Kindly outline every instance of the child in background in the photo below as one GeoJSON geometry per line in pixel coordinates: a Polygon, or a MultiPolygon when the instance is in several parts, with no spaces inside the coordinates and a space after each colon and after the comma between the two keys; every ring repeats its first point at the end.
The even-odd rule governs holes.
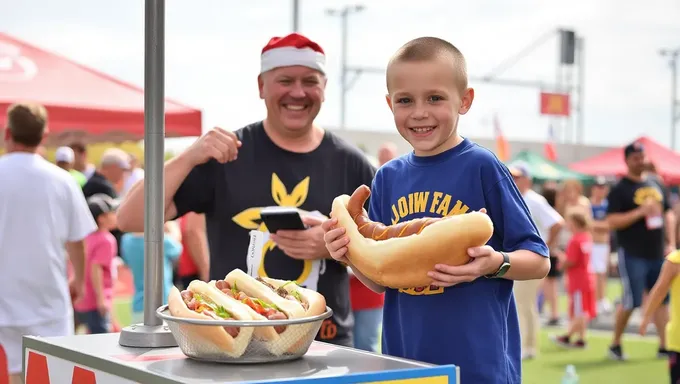
{"type": "MultiPolygon", "coordinates": [[[[374,292],[385,293],[383,316],[382,353],[439,365],[454,364],[460,367],[460,381],[464,383],[487,384],[521,384],[521,347],[517,312],[513,295],[513,280],[542,279],[550,268],[547,248],[531,218],[527,207],[506,166],[490,151],[459,135],[458,130],[459,116],[468,112],[474,98],[474,90],[469,88],[465,60],[460,51],[450,43],[434,37],[424,37],[410,41],[398,50],[387,66],[387,102],[393,114],[397,131],[413,146],[413,151],[382,166],[375,176],[371,190],[369,213],[370,219],[388,225],[421,217],[442,217],[485,209],[494,224],[494,233],[487,245],[468,249],[473,261],[461,266],[436,265],[428,274],[432,281],[430,286],[396,290],[377,285],[352,266],[345,257],[349,240],[343,227],[337,227],[337,218],[323,222],[326,246],[332,258],[352,267],[355,276],[374,292]],[[399,204],[420,195],[423,204],[399,204]]],[[[413,263],[419,263],[418,254],[413,254],[413,263]]]]}
{"type": "MultiPolygon", "coordinates": [[[[125,233],[121,239],[121,252],[123,260],[127,264],[131,271],[133,276],[135,290],[132,305],[132,324],[143,323],[144,299],[144,233],[125,233]]],[[[182,252],[181,235],[178,224],[173,221],[165,222],[164,229],[164,259],[163,263],[164,267],[163,284],[163,304],[167,304],[167,299],[170,289],[173,285],[173,270],[174,264],[182,252]]]]}
{"type": "Polygon", "coordinates": [[[98,230],[89,235],[86,239],[85,284],[83,298],[73,304],[76,322],[86,326],[90,334],[97,334],[110,332],[111,324],[111,313],[114,281],[113,272],[113,263],[117,253],[117,246],[115,237],[109,232],[116,227],[116,217],[115,213],[118,203],[109,196],[104,194],[95,194],[87,200],[90,211],[98,226],[98,230]]]}
{"type": "Polygon", "coordinates": [[[676,250],[668,254],[661,270],[660,275],[648,296],[644,310],[642,320],[639,329],[640,334],[644,336],[649,325],[656,311],[670,292],[670,306],[669,308],[670,318],[666,326],[665,346],[669,354],[669,367],[671,383],[680,383],[680,277],[680,251],[676,250]]]}
{"type": "Polygon", "coordinates": [[[557,344],[564,347],[581,348],[586,348],[586,336],[588,322],[596,317],[597,313],[596,288],[596,277],[592,270],[590,259],[593,242],[590,230],[590,220],[588,215],[580,210],[574,210],[567,215],[566,222],[572,236],[565,251],[565,259],[560,263],[562,268],[566,270],[567,290],[569,297],[569,310],[570,322],[567,333],[554,339],[557,344]],[[574,335],[578,339],[574,342],[570,341],[574,335]]]}

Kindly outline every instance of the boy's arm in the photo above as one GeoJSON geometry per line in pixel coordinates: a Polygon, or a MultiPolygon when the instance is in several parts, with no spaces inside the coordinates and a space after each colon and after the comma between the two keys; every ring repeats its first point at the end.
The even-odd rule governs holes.
{"type": "Polygon", "coordinates": [[[90,270],[92,283],[98,309],[104,307],[106,302],[104,293],[103,282],[103,269],[101,265],[93,263],[90,270]]]}

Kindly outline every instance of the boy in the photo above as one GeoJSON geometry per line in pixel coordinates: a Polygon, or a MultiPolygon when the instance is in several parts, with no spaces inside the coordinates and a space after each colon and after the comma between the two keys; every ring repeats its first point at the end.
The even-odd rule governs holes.
{"type": "MultiPolygon", "coordinates": [[[[546,275],[550,266],[547,249],[508,170],[491,152],[460,136],[457,131],[459,117],[470,109],[474,96],[474,89],[468,88],[465,60],[459,50],[446,41],[431,36],[413,40],[400,48],[387,66],[387,100],[399,132],[413,147],[413,152],[393,160],[379,169],[373,182],[369,210],[371,219],[388,225],[420,217],[460,214],[485,209],[494,223],[494,234],[486,246],[468,249],[473,261],[463,266],[438,265],[429,274],[432,279],[431,286],[397,290],[378,286],[353,268],[355,275],[372,290],[385,293],[382,353],[437,364],[453,364],[460,366],[462,383],[489,384],[521,383],[520,337],[516,309],[512,294],[513,280],[541,279],[546,275]],[[417,199],[417,204],[408,204],[409,199],[417,199]]],[[[352,265],[345,257],[348,240],[342,227],[334,228],[338,220],[332,219],[323,224],[327,248],[332,258],[352,265]]],[[[415,264],[419,255],[413,255],[415,264]]]]}
{"type": "Polygon", "coordinates": [[[644,336],[648,327],[656,312],[661,305],[667,298],[670,290],[670,319],[666,326],[665,343],[669,356],[669,372],[672,383],[680,383],[680,323],[680,277],[680,251],[676,250],[668,254],[661,270],[660,275],[649,294],[641,323],[639,329],[640,334],[644,336]]]}
{"type": "Polygon", "coordinates": [[[86,325],[90,334],[106,333],[110,331],[111,325],[110,315],[112,304],[114,278],[113,263],[117,253],[117,247],[116,238],[109,232],[117,227],[115,211],[118,203],[106,194],[95,194],[87,200],[90,211],[99,228],[86,238],[85,285],[83,298],[74,304],[76,323],[86,325]]]}
{"type": "Polygon", "coordinates": [[[596,317],[596,296],[595,277],[590,263],[593,241],[590,231],[590,224],[588,215],[584,212],[576,210],[567,215],[567,226],[572,236],[565,250],[565,259],[561,266],[566,271],[567,283],[567,290],[569,297],[569,310],[570,322],[567,334],[553,339],[557,344],[564,347],[585,348],[586,344],[585,340],[588,321],[596,317]],[[575,335],[579,338],[573,343],[570,338],[575,335]]]}

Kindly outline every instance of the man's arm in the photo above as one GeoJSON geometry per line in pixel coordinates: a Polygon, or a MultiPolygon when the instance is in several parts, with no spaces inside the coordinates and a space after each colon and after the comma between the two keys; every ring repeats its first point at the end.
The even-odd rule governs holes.
{"type": "Polygon", "coordinates": [[[624,229],[630,226],[645,216],[642,206],[641,206],[630,211],[626,212],[611,213],[607,215],[607,222],[609,226],[612,230],[619,230],[624,229]]]}
{"type": "Polygon", "coordinates": [[[677,245],[676,230],[676,218],[675,214],[672,209],[668,209],[665,213],[665,223],[666,241],[669,247],[676,249],[677,245]]]}
{"type": "Polygon", "coordinates": [[[205,220],[205,216],[201,214],[189,213],[187,217],[187,222],[183,234],[188,248],[189,254],[198,270],[198,273],[202,280],[207,280],[209,275],[209,269],[210,265],[209,256],[209,249],[207,240],[205,220]]]}
{"type": "Polygon", "coordinates": [[[85,243],[83,239],[78,241],[72,241],[66,242],[65,247],[67,253],[73,268],[74,276],[74,281],[81,284],[84,280],[85,260],[85,243]]]}
{"type": "MultiPolygon", "coordinates": [[[[144,232],[144,212],[145,208],[144,203],[144,179],[141,179],[133,185],[120,206],[117,213],[118,227],[125,232],[144,232]]],[[[173,200],[176,193],[182,183],[193,169],[193,167],[184,154],[180,155],[166,162],[164,169],[165,174],[164,181],[164,188],[165,192],[164,201],[164,216],[166,220],[175,218],[177,214],[177,210],[173,200]]]]}

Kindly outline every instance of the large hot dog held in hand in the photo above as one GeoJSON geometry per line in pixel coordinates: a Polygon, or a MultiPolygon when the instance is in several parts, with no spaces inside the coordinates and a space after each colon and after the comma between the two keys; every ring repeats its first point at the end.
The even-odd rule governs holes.
{"type": "MultiPolygon", "coordinates": [[[[211,283],[226,295],[232,296],[247,306],[251,316],[255,319],[262,320],[280,320],[301,318],[313,316],[324,313],[326,309],[325,300],[319,293],[299,287],[293,282],[263,278],[254,278],[239,269],[235,269],[226,276],[224,280],[211,283]]],[[[298,348],[304,347],[306,339],[315,335],[309,333],[314,326],[313,323],[276,327],[257,327],[255,331],[255,337],[265,342],[268,350],[275,355],[280,355],[286,352],[295,353],[298,348]]]]}
{"type": "Polygon", "coordinates": [[[336,218],[339,226],[344,227],[349,240],[347,258],[360,272],[377,284],[394,289],[428,286],[433,280],[426,274],[433,270],[436,264],[461,265],[469,261],[468,248],[482,246],[487,243],[493,233],[493,223],[485,213],[475,212],[438,218],[422,218],[403,222],[390,226],[370,221],[367,213],[363,207],[370,194],[370,189],[362,184],[351,196],[341,195],[334,199],[332,206],[331,217],[336,218]]]}
{"type": "MultiPolygon", "coordinates": [[[[234,320],[249,321],[253,320],[246,307],[239,302],[223,295],[208,284],[199,280],[195,280],[189,284],[187,289],[181,292],[175,287],[171,288],[168,299],[168,307],[171,314],[176,317],[209,320],[234,320]]],[[[233,358],[237,358],[243,355],[251,340],[253,332],[253,327],[228,327],[182,324],[183,331],[207,344],[212,344],[215,348],[233,358]]]]}

